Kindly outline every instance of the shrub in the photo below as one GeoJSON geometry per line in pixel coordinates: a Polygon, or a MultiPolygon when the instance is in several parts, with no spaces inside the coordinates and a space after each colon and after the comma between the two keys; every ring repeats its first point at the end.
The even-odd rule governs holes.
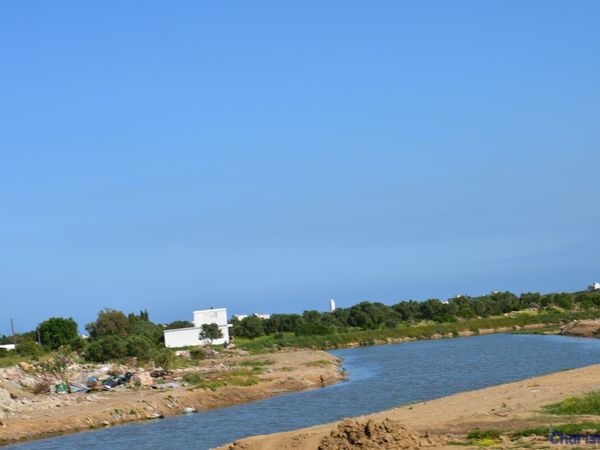
{"type": "Polygon", "coordinates": [[[204,377],[198,372],[193,372],[187,374],[183,376],[183,381],[187,382],[188,383],[196,385],[201,383],[204,381],[204,377]]]}
{"type": "Polygon", "coordinates": [[[205,351],[201,348],[197,347],[190,350],[190,357],[195,361],[199,361],[205,359],[206,359],[207,355],[205,351]]]}
{"type": "Polygon", "coordinates": [[[148,361],[152,358],[153,348],[152,344],[146,337],[134,335],[127,338],[126,345],[127,350],[127,355],[137,358],[140,361],[148,361]]]}
{"type": "Polygon", "coordinates": [[[16,347],[16,351],[19,355],[24,356],[29,356],[35,359],[44,354],[44,349],[40,345],[33,341],[28,341],[20,342],[16,347]]]}
{"type": "Polygon", "coordinates": [[[88,347],[85,354],[86,359],[97,362],[101,362],[120,359],[127,355],[127,342],[121,337],[114,335],[108,335],[95,340],[88,347]]]}
{"type": "Polygon", "coordinates": [[[174,351],[168,348],[165,348],[158,350],[154,357],[154,361],[161,367],[165,370],[172,370],[175,364],[175,355],[174,351]]]}
{"type": "Polygon", "coordinates": [[[320,335],[325,335],[333,333],[333,328],[329,326],[324,325],[320,323],[306,323],[306,322],[299,325],[295,333],[297,336],[320,335]]]}

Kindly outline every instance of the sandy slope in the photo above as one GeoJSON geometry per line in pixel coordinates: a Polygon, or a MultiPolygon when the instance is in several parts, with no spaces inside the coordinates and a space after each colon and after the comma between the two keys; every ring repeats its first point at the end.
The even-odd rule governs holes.
{"type": "MultiPolygon", "coordinates": [[[[600,364],[588,367],[555,373],[522,381],[454,395],[436,400],[400,407],[372,415],[355,418],[358,422],[347,422],[340,427],[340,422],[288,432],[248,438],[223,447],[221,449],[268,450],[294,449],[298,450],[339,448],[419,448],[423,447],[457,449],[456,445],[448,446],[439,443],[463,438],[470,431],[477,427],[484,429],[516,430],[555,423],[565,423],[576,419],[543,415],[540,411],[541,406],[562,400],[566,397],[600,389],[600,364]],[[386,419],[397,428],[404,426],[424,437],[429,435],[435,438],[421,445],[412,441],[402,441],[402,436],[410,434],[404,429],[399,434],[392,430],[388,432],[388,438],[394,433],[398,434],[398,440],[388,446],[381,444],[385,439],[369,444],[369,439],[364,438],[360,445],[352,446],[329,437],[332,433],[337,434],[365,433],[365,424],[370,419],[371,429],[379,427],[378,433],[382,433],[381,428],[386,419]],[[409,442],[406,447],[401,446],[400,442],[409,442]],[[352,429],[343,431],[344,427],[352,429]]],[[[549,445],[543,438],[539,438],[540,443],[528,442],[533,447],[549,445]]],[[[521,448],[521,444],[507,443],[500,448],[521,448]]],[[[366,434],[375,433],[367,429],[366,434]]]]}

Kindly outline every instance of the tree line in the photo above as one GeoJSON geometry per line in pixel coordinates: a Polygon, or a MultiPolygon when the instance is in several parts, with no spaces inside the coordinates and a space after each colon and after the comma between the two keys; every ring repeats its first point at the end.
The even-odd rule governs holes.
{"type": "Polygon", "coordinates": [[[268,319],[261,319],[255,316],[250,316],[240,320],[233,320],[232,335],[252,339],[260,336],[290,332],[300,335],[327,335],[346,332],[352,329],[370,330],[386,328],[393,329],[402,324],[410,325],[426,321],[445,323],[474,318],[485,318],[528,309],[539,310],[557,308],[564,310],[600,308],[600,292],[553,293],[543,294],[530,292],[519,295],[507,291],[478,296],[460,296],[444,301],[437,299],[429,299],[425,301],[402,301],[393,305],[386,305],[382,303],[365,301],[348,308],[339,308],[332,312],[306,311],[301,314],[274,314],[268,319]]]}
{"type": "MultiPolygon", "coordinates": [[[[233,319],[232,336],[252,339],[266,335],[282,335],[290,332],[298,336],[308,336],[333,335],[356,330],[394,330],[402,327],[425,323],[449,323],[478,318],[486,318],[528,309],[551,311],[589,310],[593,308],[600,308],[600,292],[586,292],[545,294],[535,293],[524,293],[518,296],[510,292],[497,292],[480,296],[460,296],[444,301],[437,299],[422,301],[402,301],[393,305],[364,301],[348,308],[339,308],[332,312],[305,311],[301,314],[273,314],[268,320],[250,316],[240,320],[233,319]]],[[[71,318],[54,317],[40,323],[36,329],[16,336],[18,354],[36,359],[45,353],[63,348],[80,353],[87,361],[100,362],[135,358],[139,361],[154,361],[161,365],[169,364],[173,357],[172,351],[164,347],[164,329],[193,327],[193,323],[186,321],[176,321],[166,325],[160,325],[152,322],[147,311],[127,314],[111,308],[100,311],[95,321],[84,326],[90,336],[84,340],[78,333],[78,324],[71,318]]],[[[200,336],[209,341],[220,337],[218,327],[208,327],[202,329],[200,336]]],[[[0,336],[0,345],[13,343],[13,337],[0,336]]],[[[0,358],[8,353],[0,348],[0,358]]]]}

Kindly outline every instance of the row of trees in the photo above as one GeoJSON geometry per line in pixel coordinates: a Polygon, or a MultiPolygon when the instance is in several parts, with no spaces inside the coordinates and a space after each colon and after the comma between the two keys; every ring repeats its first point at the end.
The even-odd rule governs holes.
{"type": "Polygon", "coordinates": [[[349,308],[339,308],[329,314],[316,311],[306,311],[302,314],[274,314],[268,319],[263,319],[253,316],[233,321],[233,336],[255,338],[264,335],[288,332],[293,332],[298,335],[323,335],[346,331],[350,329],[363,329],[394,328],[403,323],[408,324],[429,321],[441,323],[473,318],[494,316],[527,309],[560,308],[566,310],[600,307],[600,292],[559,293],[550,294],[524,293],[518,296],[510,292],[497,292],[475,297],[459,296],[444,302],[437,299],[431,299],[424,301],[403,301],[391,306],[376,302],[362,302],[349,308]]]}

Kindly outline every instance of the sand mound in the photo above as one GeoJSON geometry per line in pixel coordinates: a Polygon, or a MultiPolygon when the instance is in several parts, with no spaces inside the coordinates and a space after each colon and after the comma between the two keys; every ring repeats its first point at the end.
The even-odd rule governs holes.
{"type": "Polygon", "coordinates": [[[399,422],[388,419],[381,421],[370,420],[363,422],[347,419],[340,423],[327,437],[323,438],[319,446],[319,450],[343,450],[366,449],[380,450],[387,449],[411,449],[428,447],[441,444],[442,439],[424,435],[408,429],[399,422]]]}

